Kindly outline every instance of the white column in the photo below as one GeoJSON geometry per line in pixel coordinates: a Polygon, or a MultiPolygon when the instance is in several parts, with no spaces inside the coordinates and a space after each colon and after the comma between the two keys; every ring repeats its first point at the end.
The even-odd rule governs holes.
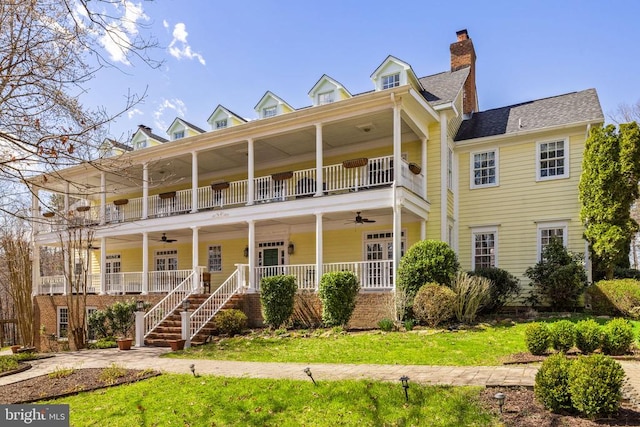
{"type": "Polygon", "coordinates": [[[323,272],[323,213],[316,213],[316,253],[316,269],[315,280],[316,290],[318,289],[319,285],[323,272]]]}
{"type": "Polygon", "coordinates": [[[400,185],[401,171],[402,152],[401,141],[401,106],[396,103],[393,108],[393,146],[394,178],[394,186],[396,187],[400,185]]]}
{"type": "Polygon", "coordinates": [[[191,213],[195,213],[198,212],[198,153],[194,151],[192,154],[192,206],[191,213]]]}
{"type": "Polygon", "coordinates": [[[185,349],[190,348],[191,344],[190,339],[190,313],[186,310],[181,312],[181,339],[185,340],[184,347],[185,349]]]}
{"type": "Polygon", "coordinates": [[[393,281],[393,288],[395,291],[397,279],[396,279],[401,256],[401,247],[402,237],[401,233],[402,229],[401,214],[402,207],[400,203],[394,197],[393,216],[393,270],[394,274],[393,281]]]}
{"type": "Polygon", "coordinates": [[[427,200],[427,193],[428,195],[427,189],[428,185],[427,174],[427,139],[422,137],[421,142],[421,168],[423,175],[423,192],[422,197],[427,200]]]}
{"type": "Polygon", "coordinates": [[[440,166],[441,172],[440,181],[440,191],[441,195],[440,206],[441,235],[440,238],[442,242],[447,242],[448,233],[447,208],[448,205],[447,200],[448,195],[447,182],[447,168],[448,154],[447,131],[447,116],[445,111],[440,112],[440,166]]]}
{"type": "Polygon", "coordinates": [[[420,240],[425,240],[426,238],[426,220],[421,219],[420,222],[420,240]]]}
{"type": "Polygon", "coordinates": [[[317,123],[319,124],[315,124],[316,132],[316,191],[315,196],[318,197],[323,195],[323,187],[324,183],[323,170],[323,142],[322,123],[317,123]]]}
{"type": "Polygon", "coordinates": [[[100,225],[104,225],[106,222],[106,174],[103,170],[100,175],[101,185],[100,192],[100,225]]]}
{"type": "Polygon", "coordinates": [[[39,210],[39,190],[34,186],[30,186],[30,190],[32,195],[31,206],[31,221],[33,233],[32,232],[32,241],[34,236],[33,235],[38,233],[40,230],[40,222],[41,218],[39,210]]]}
{"type": "Polygon", "coordinates": [[[248,292],[251,293],[256,292],[258,287],[255,282],[256,278],[254,271],[256,266],[255,239],[255,221],[249,219],[248,224],[248,243],[249,255],[248,259],[249,265],[249,283],[248,292]]]}
{"type": "Polygon", "coordinates": [[[102,295],[106,294],[107,291],[106,286],[106,271],[107,249],[107,241],[106,237],[101,237],[100,240],[100,283],[99,294],[102,295]]]}
{"type": "Polygon", "coordinates": [[[142,210],[142,219],[148,219],[148,207],[149,185],[149,178],[148,163],[143,163],[143,187],[142,210]]]}
{"type": "Polygon", "coordinates": [[[149,245],[148,232],[143,232],[142,234],[143,238],[142,247],[142,292],[140,292],[144,295],[148,294],[149,290],[149,245]]]}
{"type": "Polygon", "coordinates": [[[135,347],[144,347],[144,319],[145,311],[135,311],[135,347]]]}
{"type": "Polygon", "coordinates": [[[200,288],[200,277],[198,268],[199,264],[199,227],[193,226],[192,229],[192,269],[195,274],[192,286],[192,292],[199,292],[200,288]]]}
{"type": "Polygon", "coordinates": [[[33,251],[32,260],[33,258],[32,277],[32,296],[40,294],[41,273],[40,268],[40,246],[35,243],[35,240],[32,236],[32,244],[31,246],[33,251]]]}
{"type": "Polygon", "coordinates": [[[68,181],[66,181],[64,187],[64,192],[65,190],[64,197],[64,215],[63,215],[65,219],[69,219],[69,207],[70,209],[69,199],[70,185],[68,181]]]}
{"type": "Polygon", "coordinates": [[[254,193],[255,195],[254,186],[254,175],[255,171],[254,158],[254,140],[250,138],[247,142],[248,148],[248,162],[247,166],[248,172],[248,179],[247,192],[248,190],[247,199],[247,205],[254,205],[254,193]]]}

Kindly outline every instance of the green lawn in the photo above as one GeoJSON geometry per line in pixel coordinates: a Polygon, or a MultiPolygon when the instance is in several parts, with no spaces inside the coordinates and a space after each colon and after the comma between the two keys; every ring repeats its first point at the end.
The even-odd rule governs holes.
{"type": "Polygon", "coordinates": [[[369,381],[343,381],[319,382],[316,387],[309,381],[254,379],[239,379],[205,376],[195,378],[190,375],[166,374],[159,377],[124,386],[87,393],[48,402],[53,403],[66,403],[70,405],[71,425],[76,426],[223,426],[355,426],[394,426],[417,425],[440,426],[499,426],[498,418],[480,407],[477,402],[481,387],[423,386],[410,383],[408,404],[400,384],[369,381]]]}

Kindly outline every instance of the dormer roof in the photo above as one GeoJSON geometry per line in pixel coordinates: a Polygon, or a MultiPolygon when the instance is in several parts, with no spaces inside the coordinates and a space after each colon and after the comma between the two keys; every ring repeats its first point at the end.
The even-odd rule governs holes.
{"type": "Polygon", "coordinates": [[[99,148],[100,151],[103,156],[107,157],[115,155],[125,153],[123,152],[133,151],[133,147],[126,144],[122,143],[110,138],[105,138],[99,148]]]}
{"type": "Polygon", "coordinates": [[[324,103],[333,102],[353,97],[352,95],[341,83],[327,75],[323,74],[321,78],[316,83],[308,93],[313,102],[313,105],[320,105],[324,103]],[[332,100],[327,102],[321,99],[321,96],[326,94],[332,94],[332,100]]]}
{"type": "Polygon", "coordinates": [[[161,144],[167,142],[167,139],[153,133],[151,128],[142,124],[138,126],[138,130],[134,134],[131,139],[131,144],[135,150],[161,144]]]}
{"type": "Polygon", "coordinates": [[[219,104],[214,110],[207,120],[210,125],[212,130],[218,129],[216,122],[223,120],[227,120],[227,123],[225,127],[230,127],[239,124],[246,123],[247,120],[223,106],[219,104]]]}
{"type": "Polygon", "coordinates": [[[384,90],[383,82],[383,78],[390,75],[399,74],[399,81],[398,86],[409,84],[413,85],[418,90],[424,90],[418,78],[409,64],[391,55],[389,55],[376,69],[371,75],[371,78],[375,86],[375,90],[384,90]]]}
{"type": "Polygon", "coordinates": [[[174,120],[167,130],[166,132],[170,137],[171,140],[180,139],[178,138],[174,138],[174,134],[177,132],[184,132],[182,137],[195,135],[196,134],[200,134],[205,132],[204,130],[178,117],[174,119],[174,120]]]}
{"type": "Polygon", "coordinates": [[[270,91],[267,91],[263,96],[254,109],[258,114],[259,118],[265,118],[290,112],[294,111],[296,110],[292,107],[282,99],[274,94],[270,91]],[[275,108],[274,114],[270,115],[266,115],[267,110],[275,108]]]}

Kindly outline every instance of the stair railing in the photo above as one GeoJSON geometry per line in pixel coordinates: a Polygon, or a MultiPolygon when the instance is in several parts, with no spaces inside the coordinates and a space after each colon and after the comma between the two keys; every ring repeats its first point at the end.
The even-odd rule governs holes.
{"type": "Polygon", "coordinates": [[[193,272],[171,291],[159,302],[144,315],[144,337],[146,337],[163,321],[176,310],[189,295],[192,291],[193,284],[195,279],[196,272],[193,272]]]}
{"type": "Polygon", "coordinates": [[[237,268],[232,275],[228,277],[224,283],[217,289],[195,310],[191,313],[189,325],[190,327],[190,338],[193,339],[202,329],[220,310],[232,297],[243,289],[243,283],[239,268],[237,268]]]}

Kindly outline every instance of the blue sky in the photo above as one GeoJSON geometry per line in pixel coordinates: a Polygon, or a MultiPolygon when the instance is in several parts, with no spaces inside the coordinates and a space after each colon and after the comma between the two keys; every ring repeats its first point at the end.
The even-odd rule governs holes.
{"type": "Polygon", "coordinates": [[[141,34],[152,34],[162,46],[150,52],[153,58],[165,60],[163,67],[152,69],[134,61],[129,65],[119,64],[121,70],[102,70],[91,83],[83,102],[91,106],[103,106],[113,112],[122,107],[126,92],[147,93],[146,101],[111,125],[110,136],[126,141],[129,133],[142,123],[152,127],[154,132],[162,136],[175,117],[180,117],[208,131],[207,119],[217,105],[221,104],[245,118],[256,118],[254,107],[268,89],[296,108],[311,105],[307,93],[322,75],[326,74],[339,81],[353,94],[374,89],[369,76],[389,54],[409,63],[419,77],[449,70],[450,64],[449,45],[456,40],[456,31],[466,28],[474,43],[477,55],[477,86],[481,111],[488,109],[594,87],[598,92],[607,121],[620,103],[634,103],[640,99],[640,56],[638,20],[640,3],[632,0],[586,1],[399,1],[313,0],[248,1],[166,0],[144,1],[128,0],[141,7],[145,17],[139,18],[147,27],[141,34]]]}

